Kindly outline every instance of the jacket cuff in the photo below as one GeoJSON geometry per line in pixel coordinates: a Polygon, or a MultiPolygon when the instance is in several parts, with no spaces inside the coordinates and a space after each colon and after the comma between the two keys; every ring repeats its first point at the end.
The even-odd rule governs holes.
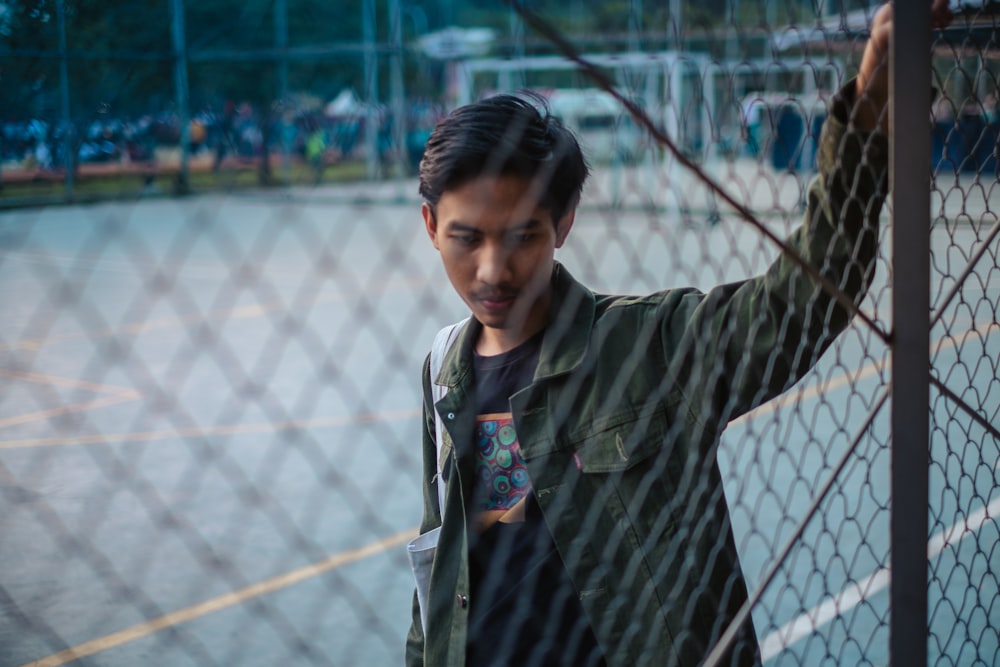
{"type": "Polygon", "coordinates": [[[835,168],[845,173],[854,174],[861,166],[877,180],[886,172],[889,158],[889,147],[887,134],[879,130],[865,131],[853,127],[849,121],[856,102],[855,78],[851,78],[834,96],[830,105],[830,114],[822,132],[819,144],[817,164],[821,172],[829,173],[835,168]]]}

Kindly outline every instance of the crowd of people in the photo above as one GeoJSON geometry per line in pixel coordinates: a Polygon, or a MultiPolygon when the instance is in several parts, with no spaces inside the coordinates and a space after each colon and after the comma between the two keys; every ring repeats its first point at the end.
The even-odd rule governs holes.
{"type": "MultiPolygon", "coordinates": [[[[227,160],[252,161],[264,153],[265,143],[272,154],[290,154],[314,165],[363,156],[365,130],[368,114],[328,115],[321,110],[290,110],[284,113],[263,114],[250,103],[227,102],[219,108],[205,108],[192,115],[187,128],[191,156],[204,156],[214,169],[221,169],[227,160]]],[[[0,163],[6,173],[19,170],[34,172],[61,170],[66,164],[67,147],[73,146],[76,165],[92,163],[154,164],[172,151],[175,156],[181,143],[181,119],[175,111],[132,117],[114,117],[107,113],[98,113],[94,119],[74,126],[52,119],[9,120],[0,124],[0,163]]],[[[408,103],[405,134],[408,163],[417,164],[430,129],[445,111],[429,101],[408,103]]],[[[394,119],[388,110],[380,107],[374,117],[378,119],[377,149],[381,157],[392,149],[394,119]]]]}

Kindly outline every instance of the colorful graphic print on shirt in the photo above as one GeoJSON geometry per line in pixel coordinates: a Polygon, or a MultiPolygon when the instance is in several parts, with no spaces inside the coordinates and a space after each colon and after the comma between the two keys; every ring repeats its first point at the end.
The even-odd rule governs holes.
{"type": "Polygon", "coordinates": [[[475,435],[476,449],[474,507],[482,511],[509,509],[528,494],[531,486],[524,460],[521,455],[511,413],[477,415],[475,435]]]}

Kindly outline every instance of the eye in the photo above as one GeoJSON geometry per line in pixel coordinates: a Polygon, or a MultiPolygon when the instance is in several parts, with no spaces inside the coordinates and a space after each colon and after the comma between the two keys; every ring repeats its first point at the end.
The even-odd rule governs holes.
{"type": "Polygon", "coordinates": [[[510,235],[508,242],[512,245],[517,245],[529,243],[535,238],[535,234],[531,232],[521,232],[510,235]]]}
{"type": "Polygon", "coordinates": [[[454,241],[462,245],[473,245],[477,240],[477,235],[473,234],[452,234],[451,237],[454,241]]]}

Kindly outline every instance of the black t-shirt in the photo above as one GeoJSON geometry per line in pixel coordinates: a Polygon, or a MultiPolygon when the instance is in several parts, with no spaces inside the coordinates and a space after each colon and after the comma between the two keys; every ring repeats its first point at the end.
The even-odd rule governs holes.
{"type": "Polygon", "coordinates": [[[476,445],[473,449],[475,476],[471,511],[507,509],[525,498],[525,521],[520,523],[495,523],[482,534],[470,533],[470,604],[466,665],[470,667],[586,666],[597,667],[605,665],[592,630],[535,499],[520,452],[510,413],[509,397],[531,383],[541,347],[541,333],[513,350],[500,355],[474,358],[477,404],[476,445]]]}

